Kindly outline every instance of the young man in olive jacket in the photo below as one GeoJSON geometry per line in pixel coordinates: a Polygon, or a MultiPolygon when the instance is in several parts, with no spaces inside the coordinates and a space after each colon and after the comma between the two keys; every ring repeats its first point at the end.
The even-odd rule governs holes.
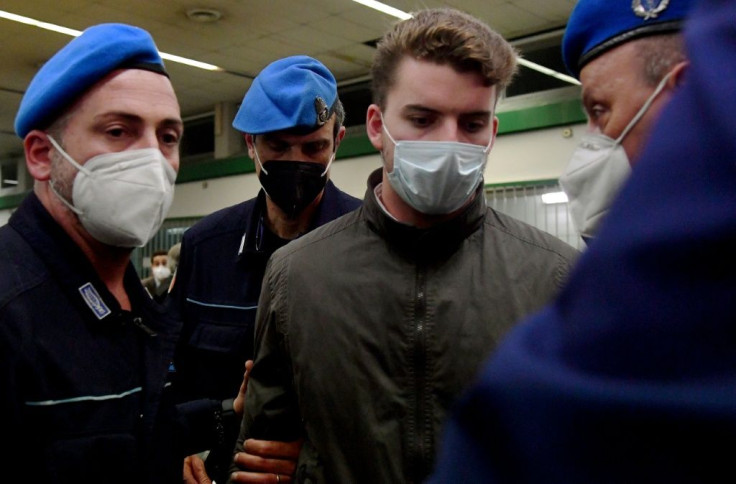
{"type": "Polygon", "coordinates": [[[368,108],[366,124],[369,138],[382,155],[384,165],[369,177],[363,208],[313,232],[274,254],[266,271],[256,324],[256,358],[249,385],[240,441],[251,438],[303,441],[294,482],[421,482],[432,470],[437,439],[447,410],[473,378],[478,366],[515,322],[543,305],[560,287],[577,252],[553,236],[487,208],[483,191],[483,170],[497,131],[495,103],[515,71],[515,51],[503,38],[475,18],[451,9],[425,10],[392,28],[379,43],[372,70],[374,103],[368,108]]]}

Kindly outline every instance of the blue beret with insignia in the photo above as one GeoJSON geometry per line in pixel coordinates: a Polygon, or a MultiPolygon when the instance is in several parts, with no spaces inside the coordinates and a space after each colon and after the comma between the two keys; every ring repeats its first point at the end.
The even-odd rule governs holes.
{"type": "Polygon", "coordinates": [[[682,28],[683,21],[695,0],[579,0],[569,18],[562,44],[563,58],[568,71],[577,78],[583,66],[596,57],[617,46],[633,39],[651,35],[676,32],[682,28]]]}
{"type": "Polygon", "coordinates": [[[130,68],[144,69],[166,75],[162,59],[150,34],[144,30],[130,25],[109,23],[90,27],[71,41],[46,62],[33,78],[22,99],[15,121],[15,131],[23,139],[32,129],[44,129],[50,124],[86,91],[112,71],[117,69],[130,68]]]}
{"type": "Polygon", "coordinates": [[[302,129],[306,132],[312,131],[323,125],[332,116],[337,98],[337,83],[331,72],[321,63],[310,57],[301,55],[289,57],[275,61],[263,69],[253,81],[245,96],[232,124],[239,131],[250,134],[260,134],[293,128],[302,129]]]}

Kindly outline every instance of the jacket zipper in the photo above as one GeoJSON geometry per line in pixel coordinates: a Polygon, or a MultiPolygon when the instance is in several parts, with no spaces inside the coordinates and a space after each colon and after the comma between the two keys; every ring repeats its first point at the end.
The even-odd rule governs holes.
{"type": "Polygon", "coordinates": [[[409,441],[411,460],[411,474],[408,482],[420,482],[426,478],[433,450],[432,443],[431,426],[427,427],[427,401],[429,394],[427,387],[426,362],[427,358],[426,337],[426,315],[427,311],[426,292],[426,268],[422,266],[417,266],[414,308],[414,322],[413,333],[414,343],[412,349],[412,359],[414,394],[414,431],[409,441]]]}

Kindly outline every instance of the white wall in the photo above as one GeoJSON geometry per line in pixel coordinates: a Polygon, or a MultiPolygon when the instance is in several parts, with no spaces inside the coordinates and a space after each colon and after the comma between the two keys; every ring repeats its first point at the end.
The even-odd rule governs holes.
{"type": "Polygon", "coordinates": [[[5,210],[0,210],[0,226],[1,226],[5,225],[8,221],[12,213],[12,209],[3,209],[5,210]]]}
{"type": "MultiPolygon", "coordinates": [[[[485,183],[492,184],[558,178],[563,171],[575,146],[585,129],[585,124],[573,125],[499,136],[493,146],[485,174],[485,183]]],[[[254,173],[176,185],[175,197],[169,216],[170,218],[206,215],[218,209],[235,204],[255,196],[261,187],[254,173]]],[[[335,161],[331,168],[331,178],[337,186],[351,195],[361,198],[365,195],[367,176],[382,164],[378,154],[335,161]]]]}
{"type": "Polygon", "coordinates": [[[557,179],[563,172],[575,147],[579,142],[586,129],[586,123],[572,125],[518,133],[507,134],[498,137],[491,151],[485,173],[485,184],[492,184],[550,179],[557,179]]]}

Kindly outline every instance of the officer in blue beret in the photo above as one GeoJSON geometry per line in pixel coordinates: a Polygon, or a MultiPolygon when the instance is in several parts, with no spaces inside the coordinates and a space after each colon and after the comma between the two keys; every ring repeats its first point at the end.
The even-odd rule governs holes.
{"type": "Polygon", "coordinates": [[[560,184],[568,195],[571,213],[576,227],[583,238],[588,240],[594,236],[613,199],[628,176],[659,113],[683,78],[687,65],[680,29],[693,0],[579,0],[571,14],[562,43],[563,58],[569,71],[581,80],[583,104],[588,117],[590,132],[585,135],[560,180],[560,184]]]}
{"type": "MultiPolygon", "coordinates": [[[[345,131],[343,124],[345,113],[337,93],[337,83],[331,72],[318,60],[301,55],[280,59],[266,66],[253,81],[233,122],[233,126],[243,133],[250,157],[255,161],[256,174],[263,188],[256,197],[209,215],[190,228],[183,236],[179,266],[169,302],[184,322],[182,343],[175,360],[177,375],[184,390],[182,400],[204,397],[222,399],[226,403],[237,392],[243,377],[244,363],[253,356],[254,322],[266,263],[272,253],[292,240],[358,207],[361,201],[341,191],[329,179],[329,169],[345,131]]],[[[287,475],[294,469],[295,450],[287,444],[252,442],[241,456],[245,468],[287,475]],[[259,457],[284,457],[263,460],[259,457]]],[[[211,451],[206,460],[209,477],[225,483],[239,426],[237,422],[229,427],[233,434],[219,447],[211,451]]],[[[193,474],[201,465],[194,456],[191,461],[193,474]]]]}
{"type": "MultiPolygon", "coordinates": [[[[700,0],[688,15],[683,34],[689,65],[686,78],[663,108],[631,176],[616,199],[600,231],[581,258],[567,286],[554,302],[511,332],[479,374],[477,383],[460,403],[446,429],[441,459],[431,484],[451,482],[588,484],[593,483],[733,483],[736,473],[731,456],[736,445],[736,345],[733,328],[736,311],[736,127],[736,98],[724,94],[736,90],[736,1],[700,0]]],[[[621,0],[618,8],[628,9],[631,2],[621,0]]],[[[593,68],[593,60],[582,69],[593,68]]]]}
{"type": "Polygon", "coordinates": [[[24,140],[26,165],[35,185],[0,232],[0,426],[8,439],[0,458],[4,481],[58,483],[181,482],[183,457],[191,452],[188,436],[203,441],[215,438],[220,401],[200,401],[191,407],[191,417],[201,424],[201,434],[189,436],[174,430],[173,423],[189,417],[175,409],[167,380],[180,325],[157,305],[145,291],[129,258],[133,248],[144,245],[159,228],[172,202],[183,126],[177,99],[151,35],[139,28],[122,24],[101,24],[89,28],[58,51],[35,75],[23,96],[15,123],[16,133],[24,140]]]}

